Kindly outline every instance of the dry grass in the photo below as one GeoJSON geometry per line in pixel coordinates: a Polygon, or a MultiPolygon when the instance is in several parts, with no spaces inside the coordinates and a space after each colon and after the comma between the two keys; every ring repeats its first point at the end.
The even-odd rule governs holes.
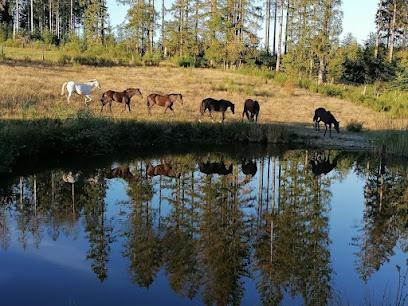
{"type": "MultiPolygon", "coordinates": [[[[106,107],[102,116],[127,119],[132,118],[150,121],[197,121],[199,117],[199,107],[201,100],[208,97],[229,99],[236,104],[236,114],[232,115],[228,110],[226,117],[228,121],[241,120],[244,99],[251,98],[258,100],[261,107],[259,122],[276,122],[312,125],[313,110],[320,106],[331,111],[344,128],[347,122],[354,121],[363,122],[363,129],[377,129],[388,128],[389,124],[383,124],[387,120],[384,115],[347,101],[311,93],[305,90],[290,86],[289,90],[274,83],[266,83],[260,78],[215,70],[156,67],[105,67],[41,65],[29,63],[11,64],[0,63],[0,115],[4,118],[66,118],[80,110],[87,109],[96,116],[99,116],[100,104],[100,97],[103,91],[110,89],[121,91],[129,87],[139,87],[145,97],[151,93],[183,93],[184,105],[175,104],[174,109],[176,114],[163,114],[164,109],[156,105],[152,110],[153,117],[147,117],[146,99],[134,98],[131,104],[133,113],[121,112],[125,106],[113,103],[113,114],[109,113],[106,107]],[[60,95],[62,84],[68,80],[85,81],[96,77],[102,85],[102,91],[94,90],[89,107],[85,106],[83,97],[75,95],[71,98],[71,105],[67,104],[65,97],[60,95]]],[[[397,126],[405,127],[407,122],[405,121],[397,126]]],[[[207,114],[204,121],[210,121],[207,114]]]]}

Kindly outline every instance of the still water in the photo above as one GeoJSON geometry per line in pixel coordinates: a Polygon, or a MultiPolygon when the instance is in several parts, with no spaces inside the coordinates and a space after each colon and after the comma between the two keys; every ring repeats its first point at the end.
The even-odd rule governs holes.
{"type": "Polygon", "coordinates": [[[408,253],[408,171],[406,162],[363,153],[351,153],[334,151],[297,150],[253,146],[233,147],[176,149],[169,153],[134,152],[131,157],[99,157],[43,162],[34,167],[21,165],[10,175],[0,177],[0,305],[192,305],[210,304],[273,305],[322,305],[327,304],[346,305],[408,305],[406,277],[408,253]]]}

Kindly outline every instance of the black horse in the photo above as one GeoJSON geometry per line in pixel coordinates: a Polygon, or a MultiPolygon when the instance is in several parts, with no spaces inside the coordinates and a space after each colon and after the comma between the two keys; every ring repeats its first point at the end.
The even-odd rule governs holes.
{"type": "Polygon", "coordinates": [[[224,122],[225,117],[225,113],[228,108],[229,107],[234,115],[235,111],[235,105],[231,102],[230,101],[221,99],[222,100],[218,100],[211,98],[207,98],[203,100],[202,101],[200,107],[200,120],[201,122],[201,118],[204,114],[207,109],[209,110],[210,117],[212,118],[212,116],[211,112],[214,111],[218,112],[222,112],[222,122],[224,122]]]}
{"type": "Polygon", "coordinates": [[[332,171],[337,165],[337,162],[339,158],[339,155],[335,156],[331,162],[330,159],[330,150],[327,155],[323,152],[316,152],[310,162],[311,162],[312,171],[315,175],[316,176],[323,174],[325,175],[332,171]]]}
{"type": "Polygon", "coordinates": [[[315,114],[313,118],[315,130],[319,133],[320,127],[319,125],[320,121],[324,121],[326,129],[324,135],[325,137],[327,130],[327,126],[329,126],[330,134],[330,138],[331,136],[331,125],[333,124],[335,129],[339,134],[339,123],[331,113],[330,111],[327,111],[323,108],[318,108],[315,110],[315,114]]]}
{"type": "Polygon", "coordinates": [[[253,121],[255,116],[255,120],[257,123],[258,116],[260,109],[260,107],[258,101],[250,99],[247,99],[244,104],[244,109],[242,115],[242,122],[244,118],[244,115],[246,115],[248,120],[253,121]],[[250,117],[249,115],[250,112],[250,117]]]}
{"type": "Polygon", "coordinates": [[[245,175],[249,175],[253,176],[255,175],[257,171],[257,167],[256,162],[243,160],[242,163],[242,171],[245,175]]]}
{"type": "Polygon", "coordinates": [[[205,163],[201,160],[199,163],[199,167],[201,172],[207,174],[215,174],[226,175],[231,174],[233,170],[233,165],[231,164],[228,169],[224,163],[225,162],[221,162],[211,163],[209,161],[205,163]]]}

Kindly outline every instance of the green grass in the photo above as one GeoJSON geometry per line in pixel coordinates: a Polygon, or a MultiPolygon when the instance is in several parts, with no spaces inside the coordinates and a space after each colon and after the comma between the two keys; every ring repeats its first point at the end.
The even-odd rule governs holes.
{"type": "Polygon", "coordinates": [[[78,112],[75,117],[64,120],[54,119],[24,120],[14,120],[0,121],[0,171],[8,171],[13,164],[19,159],[37,155],[74,154],[104,154],[116,152],[120,150],[154,145],[177,144],[208,143],[215,144],[248,142],[261,143],[288,143],[288,135],[284,126],[277,124],[252,124],[235,122],[222,124],[205,123],[161,122],[150,122],[130,120],[119,120],[96,118],[85,112],[78,112]]]}

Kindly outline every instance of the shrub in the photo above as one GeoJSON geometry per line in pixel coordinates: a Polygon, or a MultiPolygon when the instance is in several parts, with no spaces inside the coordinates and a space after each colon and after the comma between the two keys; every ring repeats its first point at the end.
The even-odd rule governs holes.
{"type": "Polygon", "coordinates": [[[71,62],[71,56],[70,56],[66,54],[60,53],[58,56],[57,63],[58,61],[58,63],[63,65],[71,62]]]}
{"type": "Polygon", "coordinates": [[[347,122],[346,129],[347,131],[351,132],[355,132],[357,133],[361,131],[362,129],[363,124],[362,122],[352,121],[348,123],[347,122]]]}

